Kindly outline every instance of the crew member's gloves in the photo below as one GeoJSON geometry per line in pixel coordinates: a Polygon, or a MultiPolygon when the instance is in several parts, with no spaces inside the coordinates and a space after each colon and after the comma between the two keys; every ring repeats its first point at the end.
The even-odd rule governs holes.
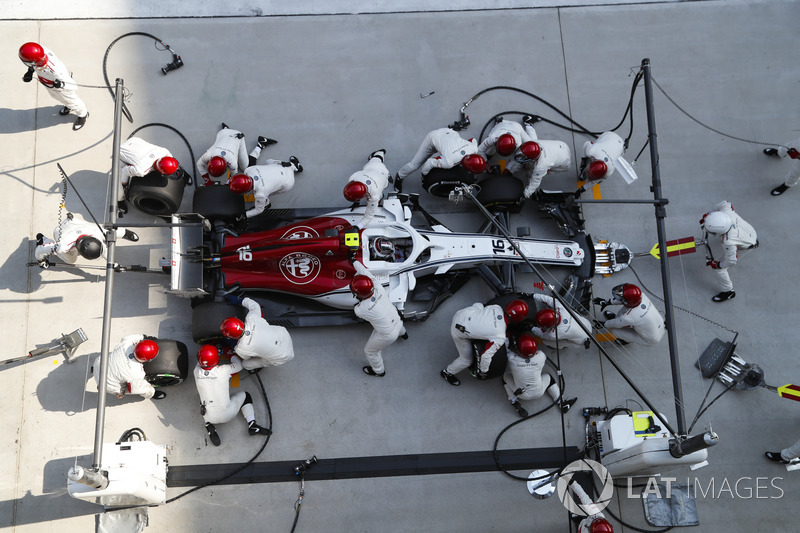
{"type": "Polygon", "coordinates": [[[714,260],[709,260],[708,262],[707,260],[706,266],[708,266],[715,270],[720,268],[719,262],[714,260]]]}
{"type": "Polygon", "coordinates": [[[787,152],[787,154],[790,158],[795,159],[799,159],[800,157],[800,152],[798,152],[798,150],[794,148],[790,148],[787,152]]]}
{"type": "Polygon", "coordinates": [[[514,395],[517,396],[519,396],[523,394],[523,390],[522,388],[518,388],[514,391],[514,395]]]}
{"type": "Polygon", "coordinates": [[[394,187],[396,192],[401,193],[402,193],[402,185],[403,179],[398,176],[396,176],[394,180],[394,187]]]}
{"type": "Polygon", "coordinates": [[[214,182],[209,176],[209,174],[204,174],[201,176],[204,182],[203,185],[206,186],[213,184],[214,182]]]}
{"type": "Polygon", "coordinates": [[[605,309],[607,306],[611,305],[611,302],[607,300],[597,297],[592,300],[593,304],[602,306],[601,307],[601,311],[605,309]]]}
{"type": "Polygon", "coordinates": [[[26,73],[22,76],[22,81],[27,83],[33,80],[34,67],[29,67],[26,73]]]}
{"type": "Polygon", "coordinates": [[[43,269],[48,269],[51,265],[51,263],[45,257],[45,259],[38,261],[38,266],[43,269]]]}
{"type": "Polygon", "coordinates": [[[56,79],[53,83],[53,88],[58,89],[60,89],[64,87],[64,83],[60,80],[56,79]]]}
{"type": "Polygon", "coordinates": [[[699,224],[702,226],[704,223],[706,216],[710,213],[706,212],[708,213],[703,214],[701,219],[699,220],[699,224]]]}

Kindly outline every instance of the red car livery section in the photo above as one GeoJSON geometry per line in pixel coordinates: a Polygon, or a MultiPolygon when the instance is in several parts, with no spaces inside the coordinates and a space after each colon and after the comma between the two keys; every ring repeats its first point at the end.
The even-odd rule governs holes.
{"type": "Polygon", "coordinates": [[[318,217],[267,231],[242,235],[238,237],[226,236],[221,255],[221,266],[225,286],[229,287],[238,284],[245,289],[258,289],[311,296],[321,295],[346,287],[355,273],[349,258],[350,252],[344,241],[342,230],[352,227],[348,221],[335,217],[318,217]],[[326,236],[326,231],[332,229],[338,231],[336,236],[326,236]]]}

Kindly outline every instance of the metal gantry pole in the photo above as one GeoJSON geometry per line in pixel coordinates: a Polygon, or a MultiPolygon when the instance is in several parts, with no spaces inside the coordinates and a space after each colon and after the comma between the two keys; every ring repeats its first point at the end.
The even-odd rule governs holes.
{"type": "Polygon", "coordinates": [[[668,326],[667,331],[676,415],[677,432],[682,436],[686,436],[686,427],[678,350],[676,340],[670,276],[669,272],[665,231],[666,205],[667,201],[663,199],[662,194],[657,145],[657,138],[653,103],[652,98],[652,84],[650,60],[646,57],[642,62],[648,129],[648,135],[652,174],[652,190],[654,199],[656,223],[660,253],[660,262],[666,322],[668,326]]]}
{"type": "Polygon", "coordinates": [[[98,395],[93,462],[92,469],[97,472],[101,468],[106,400],[106,388],[108,369],[109,345],[112,311],[112,302],[114,282],[114,273],[117,213],[115,204],[119,188],[119,151],[121,136],[121,121],[123,102],[123,91],[124,83],[122,79],[116,78],[113,144],[110,194],[109,203],[109,223],[106,228],[107,256],[105,290],[100,359],[98,395]]]}

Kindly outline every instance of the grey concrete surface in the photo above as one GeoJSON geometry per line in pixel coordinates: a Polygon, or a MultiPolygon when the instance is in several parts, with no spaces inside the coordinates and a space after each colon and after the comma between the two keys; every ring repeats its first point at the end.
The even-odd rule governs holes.
{"type": "MultiPolygon", "coordinates": [[[[123,39],[109,55],[109,78],[124,78],[135,124],[124,124],[124,137],[141,124],[164,121],[185,133],[198,157],[210,144],[221,120],[247,133],[248,147],[260,133],[280,140],[264,154],[282,159],[297,154],[306,169],[291,192],[273,198],[274,207],[347,205],[339,195],[344,181],[374,148],[387,148],[387,165],[394,172],[412,156],[425,132],[456,120],[462,103],[485,87],[508,84],[537,94],[591,129],[605,130],[618,124],[629,97],[633,73],[645,56],[651,59],[655,79],[676,102],[698,120],[728,135],[775,144],[797,137],[796,95],[800,71],[795,60],[798,2],[719,1],[466,12],[126,20],[48,20],[62,16],[4,14],[2,54],[7,59],[0,85],[0,135],[4,149],[0,167],[6,193],[1,222],[0,318],[5,326],[4,357],[17,357],[81,326],[90,336],[71,365],[58,356],[0,368],[0,385],[6,392],[0,447],[0,527],[20,532],[92,530],[98,508],[66,495],[66,470],[77,461],[88,466],[94,432],[96,393],[87,381],[87,362],[99,351],[103,301],[103,277],[90,272],[26,269],[36,233],[53,234],[61,193],[56,161],[69,172],[93,213],[102,213],[110,162],[113,103],[105,89],[81,88],[91,114],[85,129],[75,132],[43,89],[20,81],[24,68],[15,58],[20,43],[36,39],[55,51],[82,85],[103,85],[101,65],[109,42],[128,31],[145,31],[161,37],[181,54],[187,66],[164,77],[158,70],[169,58],[141,36],[123,39]]],[[[387,377],[370,379],[360,372],[368,327],[292,330],[297,356],[291,363],[262,373],[276,430],[259,461],[490,450],[497,434],[517,418],[497,381],[477,382],[464,375],[460,389],[445,385],[437,372],[456,355],[447,331],[453,311],[491,296],[475,279],[424,323],[409,325],[410,339],[385,350],[387,377]]],[[[738,297],[721,305],[710,302],[717,289],[701,253],[676,257],[670,263],[675,303],[677,328],[686,413],[690,424],[709,385],[694,368],[695,359],[715,336],[728,339],[739,330],[739,355],[764,367],[769,384],[797,383],[794,264],[796,190],[774,199],[768,191],[782,180],[788,163],[763,157],[760,145],[738,141],[701,127],[655,91],[660,161],[671,239],[699,234],[697,219],[724,198],[758,229],[761,245],[731,271],[738,297]]],[[[565,511],[556,498],[535,502],[520,482],[492,473],[308,482],[298,531],[569,531],[565,511]]],[[[763,451],[784,448],[799,437],[797,404],[760,390],[725,394],[696,424],[695,433],[711,426],[721,437],[705,468],[664,473],[717,488],[697,500],[701,531],[789,531],[799,486],[797,475],[763,459],[763,451]]],[[[219,428],[224,444],[217,449],[206,441],[191,378],[158,402],[109,398],[105,441],[114,441],[126,428],[141,427],[152,441],[170,446],[170,463],[182,465],[247,461],[260,445],[260,437],[249,437],[240,418],[219,428]]],[[[150,531],[289,531],[298,483],[210,487],[150,511],[150,531]]],[[[112,342],[138,331],[191,343],[189,302],[164,294],[165,276],[129,273],[116,277],[112,342]]],[[[594,405],[637,407],[639,400],[598,352],[570,349],[559,354],[569,393],[581,399],[563,421],[567,446],[582,446],[584,427],[579,408],[594,405]]],[[[625,243],[635,251],[648,251],[657,239],[650,206],[587,205],[585,211],[591,236],[625,243]]],[[[671,422],[675,418],[666,341],[655,347],[614,351],[614,356],[671,422]]],[[[517,109],[560,120],[552,110],[522,94],[495,90],[470,105],[471,136],[496,112],[517,109]]],[[[505,434],[500,448],[562,445],[561,418],[551,410],[505,434]]],[[[169,241],[165,228],[139,230],[141,241],[118,246],[119,261],[156,266],[169,241]]],[[[595,294],[605,297],[614,284],[637,279],[660,295],[658,264],[642,257],[627,271],[595,282],[595,294]]],[[[603,198],[650,198],[648,150],[635,163],[641,179],[630,187],[614,177],[602,185],[603,198]]],[[[641,502],[618,489],[611,510],[633,525],[647,529],[641,502]]],[[[478,217],[442,201],[422,197],[447,222],[466,230],[477,226],[478,217]]],[[[549,238],[560,236],[552,223],[529,204],[513,221],[549,238]]],[[[641,87],[634,100],[634,128],[628,158],[633,160],[647,138],[641,87]]],[[[142,136],[173,148],[181,162],[189,158],[177,136],[152,129],[142,136]]],[[[543,124],[540,137],[564,139],[578,154],[585,138],[543,124]]],[[[544,178],[547,189],[574,186],[575,163],[569,171],[544,178]]],[[[87,215],[73,190],[65,208],[87,215]]],[[[122,222],[152,222],[152,218],[132,211],[122,222]]],[[[259,397],[256,381],[247,376],[240,386],[259,397]]],[[[421,191],[413,176],[406,183],[411,192],[421,191]]],[[[265,420],[265,408],[257,401],[257,417],[265,420]]],[[[617,532],[634,531],[615,523],[617,532]]]]}

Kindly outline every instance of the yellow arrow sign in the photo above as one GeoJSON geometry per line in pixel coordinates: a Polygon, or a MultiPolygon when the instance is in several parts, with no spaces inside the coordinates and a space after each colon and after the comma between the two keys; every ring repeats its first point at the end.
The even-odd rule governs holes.
{"type": "MultiPolygon", "coordinates": [[[[693,237],[687,237],[685,238],[679,239],[666,242],[667,248],[667,257],[692,253],[696,251],[696,245],[693,237]]],[[[657,258],[660,258],[659,244],[658,243],[650,250],[650,254],[657,258]]]]}
{"type": "Polygon", "coordinates": [[[779,395],[784,398],[791,399],[796,401],[800,401],[800,386],[795,385],[791,384],[787,384],[777,389],[779,395]]]}

